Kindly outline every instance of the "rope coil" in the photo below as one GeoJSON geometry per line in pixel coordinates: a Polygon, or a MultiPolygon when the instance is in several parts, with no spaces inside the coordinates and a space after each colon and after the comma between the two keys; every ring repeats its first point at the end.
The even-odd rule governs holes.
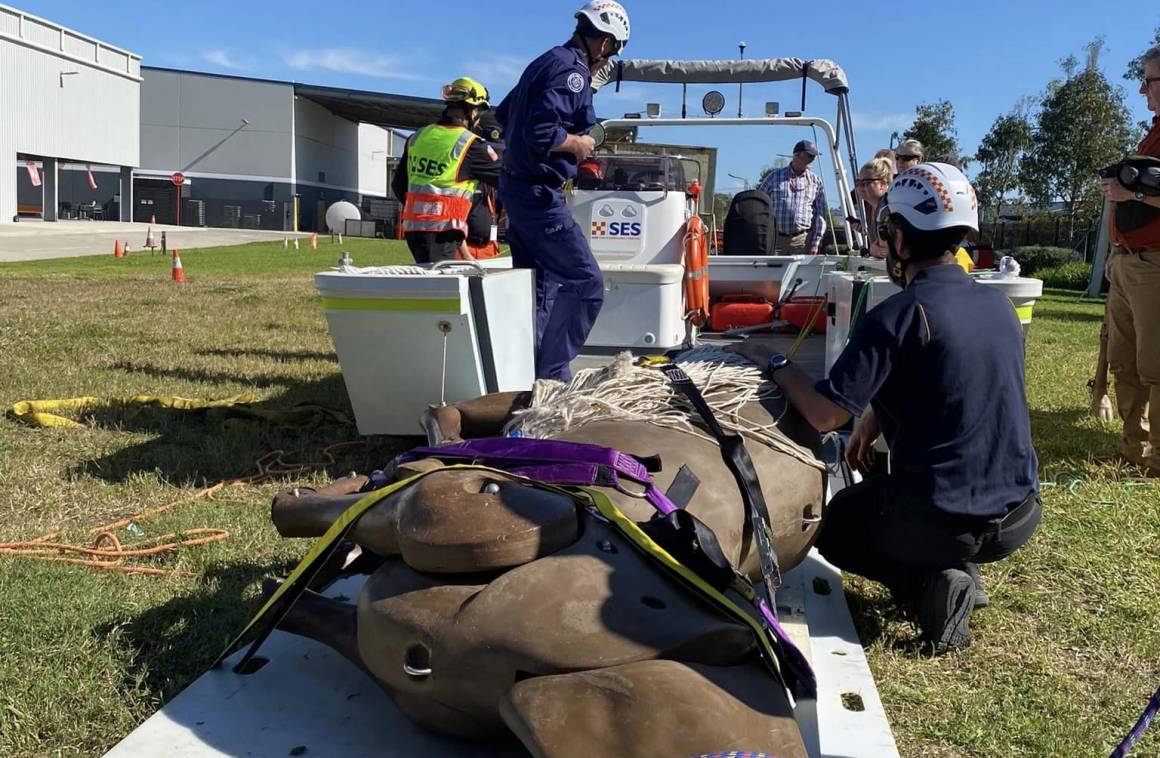
{"type": "MultiPolygon", "coordinates": [[[[537,438],[546,438],[599,421],[642,421],[686,433],[716,444],[716,440],[691,422],[695,412],[682,395],[673,389],[661,372],[633,364],[631,355],[625,351],[606,367],[580,370],[568,384],[552,380],[537,380],[529,408],[518,410],[503,432],[537,438]]],[[[816,458],[811,451],[795,443],[776,426],[784,415],[786,406],[779,387],[763,378],[762,372],[747,359],[712,345],[703,345],[682,354],[676,361],[697,386],[724,428],[782,453],[819,470],[825,470],[825,464],[816,458]],[[783,407],[777,418],[764,425],[740,414],[745,405],[765,400],[782,400],[783,407]]]]}

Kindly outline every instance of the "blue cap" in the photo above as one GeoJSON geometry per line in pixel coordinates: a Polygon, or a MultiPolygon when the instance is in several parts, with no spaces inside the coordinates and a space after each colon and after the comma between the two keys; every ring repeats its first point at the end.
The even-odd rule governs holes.
{"type": "Polygon", "coordinates": [[[815,144],[808,140],[802,140],[795,144],[793,151],[795,154],[799,152],[805,152],[815,157],[819,156],[819,151],[815,144]]]}

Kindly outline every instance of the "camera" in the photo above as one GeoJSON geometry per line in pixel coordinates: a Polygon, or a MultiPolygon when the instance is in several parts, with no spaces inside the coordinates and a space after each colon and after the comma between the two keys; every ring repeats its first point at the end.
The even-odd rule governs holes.
{"type": "Polygon", "coordinates": [[[1100,169],[1096,172],[1101,179],[1115,179],[1129,191],[1136,192],[1149,196],[1160,196],[1160,158],[1140,155],[1133,155],[1115,164],[1100,169]]]}

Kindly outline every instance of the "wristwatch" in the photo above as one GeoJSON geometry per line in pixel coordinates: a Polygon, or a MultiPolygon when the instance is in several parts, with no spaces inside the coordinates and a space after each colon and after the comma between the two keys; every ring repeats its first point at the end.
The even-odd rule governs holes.
{"type": "Polygon", "coordinates": [[[1146,197],[1143,192],[1138,191],[1134,193],[1134,199],[1140,202],[1144,202],[1146,197]]]}
{"type": "Polygon", "coordinates": [[[791,362],[790,358],[784,354],[779,353],[775,353],[769,358],[768,368],[770,375],[780,369],[787,367],[791,362]]]}

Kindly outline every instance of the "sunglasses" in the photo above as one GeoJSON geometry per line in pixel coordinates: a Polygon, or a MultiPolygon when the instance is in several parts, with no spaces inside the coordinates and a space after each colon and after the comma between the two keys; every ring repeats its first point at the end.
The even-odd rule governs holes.
{"type": "Polygon", "coordinates": [[[909,162],[910,161],[918,161],[920,156],[914,155],[902,155],[900,154],[896,156],[896,160],[901,161],[909,162]]]}
{"type": "Polygon", "coordinates": [[[1143,86],[1148,87],[1155,83],[1160,82],[1160,77],[1147,77],[1143,79],[1143,86]]]}
{"type": "Polygon", "coordinates": [[[885,180],[874,178],[869,179],[856,179],[855,184],[857,186],[864,186],[879,182],[885,183],[885,180]]]}

